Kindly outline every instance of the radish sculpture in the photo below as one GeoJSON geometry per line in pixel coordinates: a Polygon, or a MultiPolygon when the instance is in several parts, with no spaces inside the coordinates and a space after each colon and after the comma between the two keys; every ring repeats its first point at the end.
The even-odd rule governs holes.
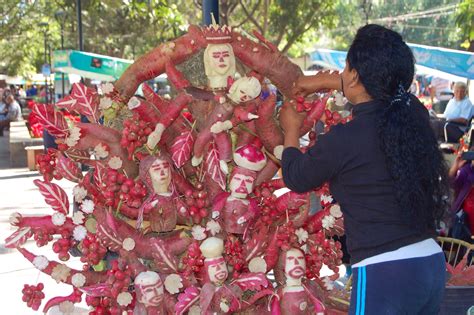
{"type": "MultiPolygon", "coordinates": [[[[327,97],[310,100],[294,99],[291,92],[292,84],[303,72],[257,32],[256,39],[215,23],[207,27],[190,26],[187,34],[158,46],[135,61],[117,82],[104,84],[99,89],[75,83],[70,95],[59,101],[55,106],[35,106],[35,113],[46,130],[57,138],[58,150],[52,149],[40,156],[37,162],[44,179],[34,181],[53,213],[39,217],[27,217],[17,213],[11,216],[11,223],[17,230],[5,240],[5,247],[15,248],[38,269],[58,281],[71,285],[69,295],[50,299],[43,308],[44,313],[53,308],[66,314],[84,297],[93,314],[299,314],[334,313],[348,309],[342,301],[348,294],[332,289],[342,257],[341,245],[332,236],[342,234],[342,213],[330,196],[326,185],[313,192],[320,197],[322,210],[313,215],[310,193],[280,192],[285,187],[282,179],[272,179],[278,170],[283,146],[283,135],[277,120],[276,96],[261,97],[262,82],[270,80],[285,96],[284,106],[295,106],[308,114],[300,133],[306,134],[325,113],[327,126],[346,121],[324,109],[327,97]],[[171,98],[160,97],[145,83],[142,87],[144,97],[134,95],[140,84],[166,72],[173,87],[171,98]],[[59,262],[23,248],[28,239],[33,239],[39,248],[51,242],[59,262]],[[62,178],[75,182],[73,201],[55,181],[62,178]],[[67,123],[64,112],[84,115],[90,123],[67,123]],[[70,268],[67,264],[71,254],[80,255],[82,270],[70,268]],[[320,271],[324,264],[335,272],[333,276],[320,277],[320,271]],[[90,170],[83,173],[77,163],[88,165],[90,170]],[[274,272],[277,281],[266,275],[274,272]]],[[[41,301],[34,285],[25,288],[27,305],[38,310],[41,301]]],[[[310,146],[317,140],[315,133],[310,131],[310,146]]]]}

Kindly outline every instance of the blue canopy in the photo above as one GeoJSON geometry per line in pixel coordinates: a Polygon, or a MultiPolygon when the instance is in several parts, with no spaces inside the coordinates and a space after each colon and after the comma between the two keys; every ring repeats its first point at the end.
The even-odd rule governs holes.
{"type": "Polygon", "coordinates": [[[348,52],[326,49],[316,49],[315,51],[310,53],[309,55],[312,62],[322,61],[323,62],[330,65],[331,66],[341,70],[345,67],[345,61],[347,53],[348,52]]]}
{"type": "MultiPolygon", "coordinates": [[[[444,48],[427,46],[415,44],[408,44],[414,54],[417,64],[426,67],[438,70],[443,72],[473,80],[474,78],[474,53],[449,49],[444,48]]],[[[316,51],[309,53],[312,62],[322,61],[340,69],[344,68],[347,52],[325,49],[317,49],[316,51]]]]}
{"type": "Polygon", "coordinates": [[[474,79],[474,53],[449,49],[444,48],[427,46],[415,44],[408,44],[412,50],[416,60],[416,63],[420,65],[438,70],[451,74],[467,78],[471,80],[474,79]]]}

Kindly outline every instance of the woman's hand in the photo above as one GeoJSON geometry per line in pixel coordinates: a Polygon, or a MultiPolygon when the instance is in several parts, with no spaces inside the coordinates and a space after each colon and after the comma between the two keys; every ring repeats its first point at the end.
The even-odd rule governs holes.
{"type": "Polygon", "coordinates": [[[457,173],[457,172],[461,167],[465,165],[467,161],[462,159],[461,157],[461,153],[459,153],[456,157],[450,169],[449,168],[448,176],[453,179],[456,177],[457,173]]]}
{"type": "Polygon", "coordinates": [[[284,133],[284,147],[299,147],[299,133],[304,120],[306,116],[306,113],[298,113],[296,110],[294,101],[284,103],[281,109],[279,118],[281,127],[284,133]]]}
{"type": "Polygon", "coordinates": [[[280,125],[284,132],[284,133],[293,132],[299,132],[300,129],[306,116],[306,113],[298,113],[295,107],[296,103],[293,101],[285,102],[282,107],[279,115],[280,125]]]}

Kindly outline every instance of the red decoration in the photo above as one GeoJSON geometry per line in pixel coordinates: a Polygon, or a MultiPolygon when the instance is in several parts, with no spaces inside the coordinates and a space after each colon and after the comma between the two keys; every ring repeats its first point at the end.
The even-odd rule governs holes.
{"type": "Polygon", "coordinates": [[[36,285],[26,285],[25,283],[23,290],[22,289],[23,296],[22,300],[27,304],[27,306],[31,308],[36,311],[38,310],[41,304],[42,298],[43,300],[45,296],[43,292],[44,287],[43,283],[40,283],[36,285]]]}
{"type": "Polygon", "coordinates": [[[39,188],[39,190],[44,197],[47,204],[51,206],[54,210],[68,215],[69,209],[69,202],[68,197],[64,190],[58,185],[53,183],[44,182],[40,180],[33,180],[34,184],[39,188]]]}
{"type": "MultiPolygon", "coordinates": [[[[285,185],[282,179],[272,180],[278,169],[283,147],[283,134],[277,120],[276,95],[271,95],[264,100],[258,95],[263,78],[270,80],[284,94],[289,104],[307,115],[299,133],[309,135],[311,145],[318,141],[313,126],[326,113],[326,128],[348,121],[335,112],[325,111],[327,96],[314,100],[301,98],[293,99],[292,84],[303,73],[260,34],[256,33],[258,41],[253,41],[227,27],[213,25],[205,28],[190,26],[188,33],[171,42],[162,44],[136,61],[116,83],[102,85],[103,97],[95,89],[74,83],[71,95],[53,105],[35,104],[30,125],[41,123],[56,139],[59,148],[38,156],[37,163],[44,180],[33,181],[51,208],[51,214],[38,217],[13,215],[10,222],[17,228],[5,241],[5,247],[15,248],[41,271],[57,280],[75,287],[71,295],[51,298],[44,308],[45,312],[62,303],[78,303],[84,293],[92,314],[184,314],[189,311],[222,314],[265,314],[307,309],[307,313],[322,312],[331,302],[321,285],[336,278],[342,255],[340,243],[331,239],[342,232],[341,210],[334,206],[327,185],[315,190],[322,198],[323,210],[310,216],[310,195],[283,191],[285,185]],[[203,49],[206,55],[207,87],[195,86],[177,66],[203,49]],[[129,101],[139,84],[165,72],[177,91],[170,100],[160,97],[148,85],[143,85],[144,99],[136,97],[129,101]],[[22,247],[32,237],[39,248],[50,242],[61,262],[51,261],[22,247]],[[69,197],[54,180],[64,179],[74,183],[73,196],[78,209],[69,217],[69,197]],[[72,251],[79,251],[82,268],[74,269],[66,265],[72,251]],[[237,61],[250,71],[239,76],[252,79],[245,84],[238,80],[233,67],[237,61]],[[336,273],[331,279],[319,279],[319,273],[323,263],[336,273]],[[284,266],[288,251],[301,263],[289,271],[284,266]],[[273,271],[279,286],[274,289],[266,275],[273,271]],[[69,113],[85,115],[91,123],[81,123],[69,113]],[[89,165],[89,171],[82,173],[79,163],[89,165]],[[231,94],[228,84],[240,89],[231,94]]],[[[24,301],[37,310],[43,296],[36,286],[24,288],[24,301]]]]}
{"type": "Polygon", "coordinates": [[[219,153],[216,146],[214,142],[211,142],[209,150],[207,156],[206,155],[205,168],[207,173],[213,181],[215,181],[224,191],[226,186],[226,177],[224,173],[221,168],[220,159],[219,153]]]}
{"type": "Polygon", "coordinates": [[[64,138],[68,135],[69,131],[68,126],[63,114],[55,109],[50,105],[38,103],[33,108],[33,112],[35,113],[38,120],[50,134],[58,138],[64,138]]]}
{"type": "Polygon", "coordinates": [[[174,163],[177,168],[181,168],[191,157],[192,150],[194,142],[194,139],[191,131],[189,131],[179,136],[175,139],[173,144],[170,148],[170,152],[174,163]]]}

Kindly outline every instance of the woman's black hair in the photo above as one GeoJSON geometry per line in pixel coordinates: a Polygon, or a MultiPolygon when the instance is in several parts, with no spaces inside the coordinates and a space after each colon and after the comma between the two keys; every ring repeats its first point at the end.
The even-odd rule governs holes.
{"type": "Polygon", "coordinates": [[[446,199],[449,191],[446,165],[433,131],[430,126],[428,113],[418,99],[407,92],[413,80],[415,69],[415,60],[410,48],[406,44],[398,33],[378,25],[370,24],[359,29],[347,55],[347,59],[349,67],[356,70],[360,81],[370,96],[375,100],[382,101],[383,107],[378,113],[377,126],[381,148],[385,155],[388,169],[395,183],[395,194],[404,214],[404,220],[414,227],[421,231],[433,228],[436,220],[442,217],[446,209],[446,199]]]}

